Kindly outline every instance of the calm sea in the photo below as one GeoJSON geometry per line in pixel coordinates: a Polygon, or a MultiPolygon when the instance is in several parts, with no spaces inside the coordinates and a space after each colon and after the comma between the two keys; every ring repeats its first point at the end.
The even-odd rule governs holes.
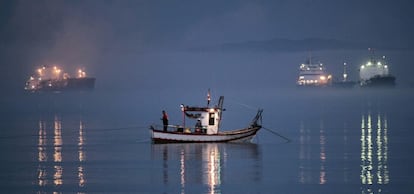
{"type": "Polygon", "coordinates": [[[295,88],[277,90],[257,89],[253,91],[213,91],[213,97],[225,96],[224,104],[226,109],[223,116],[223,130],[239,128],[247,126],[259,108],[263,108],[263,128],[251,144],[168,144],[154,145],[150,143],[148,125],[160,124],[161,110],[166,110],[170,117],[170,123],[181,123],[181,117],[179,104],[205,105],[205,90],[180,92],[165,91],[161,92],[142,91],[126,92],[109,92],[38,94],[17,94],[12,97],[3,99],[0,122],[0,189],[2,193],[364,193],[412,193],[414,180],[413,128],[414,116],[414,91],[410,89],[366,90],[357,89],[343,90],[318,89],[314,90],[301,90],[295,88]]]}

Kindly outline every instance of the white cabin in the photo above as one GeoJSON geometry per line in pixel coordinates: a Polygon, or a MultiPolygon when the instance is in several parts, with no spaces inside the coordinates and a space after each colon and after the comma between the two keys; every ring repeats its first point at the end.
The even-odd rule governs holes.
{"type": "Polygon", "coordinates": [[[216,108],[208,108],[206,111],[206,112],[201,113],[201,119],[200,117],[202,127],[204,127],[207,129],[206,133],[209,134],[216,134],[218,133],[220,120],[219,114],[221,110],[216,108]]]}
{"type": "Polygon", "coordinates": [[[222,109],[224,97],[222,95],[219,100],[218,106],[210,107],[208,105],[205,107],[191,107],[182,105],[182,110],[186,116],[186,117],[200,120],[201,124],[201,131],[202,133],[211,134],[217,134],[219,131],[221,119],[221,117],[223,109],[222,109]]]}

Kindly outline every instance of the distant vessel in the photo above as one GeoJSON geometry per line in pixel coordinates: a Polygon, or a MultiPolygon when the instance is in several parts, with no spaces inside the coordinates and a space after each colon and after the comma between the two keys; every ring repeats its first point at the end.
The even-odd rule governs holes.
{"type": "Polygon", "coordinates": [[[95,82],[95,78],[89,77],[86,76],[86,72],[80,68],[77,72],[77,77],[70,77],[69,74],[63,72],[59,67],[55,66],[43,66],[37,69],[36,75],[30,77],[25,86],[25,90],[33,92],[40,91],[63,91],[68,90],[81,91],[90,90],[94,89],[95,82]]]}
{"type": "Polygon", "coordinates": [[[298,87],[299,86],[326,86],[330,84],[332,76],[327,73],[325,68],[322,63],[318,63],[312,64],[312,62],[310,58],[306,63],[300,65],[299,71],[300,69],[299,76],[297,82],[298,87]]]}
{"type": "Polygon", "coordinates": [[[354,81],[350,81],[348,80],[348,76],[346,66],[347,68],[347,63],[344,62],[343,65],[343,73],[342,80],[338,81],[334,81],[332,82],[332,86],[336,88],[350,88],[354,87],[356,83],[354,81]]]}
{"type": "Polygon", "coordinates": [[[383,55],[382,60],[377,60],[372,57],[371,58],[366,64],[361,65],[360,69],[359,70],[360,81],[359,82],[361,87],[391,87],[395,86],[395,79],[396,79],[393,75],[389,74],[389,67],[387,63],[385,61],[385,55],[384,57],[383,55]]]}

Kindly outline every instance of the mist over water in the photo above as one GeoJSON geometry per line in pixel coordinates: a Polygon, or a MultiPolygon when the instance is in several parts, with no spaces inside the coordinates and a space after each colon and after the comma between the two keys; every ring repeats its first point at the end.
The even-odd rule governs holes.
{"type": "Polygon", "coordinates": [[[323,193],[333,191],[340,193],[404,193],[410,190],[411,178],[414,169],[409,165],[414,159],[410,153],[411,121],[413,117],[412,100],[414,95],[410,88],[370,89],[298,88],[294,87],[278,88],[269,83],[248,89],[212,87],[212,105],[220,95],[225,95],[222,130],[230,130],[247,126],[259,108],[263,108],[263,126],[291,140],[288,142],[264,129],[260,131],[252,144],[191,144],[151,145],[148,126],[152,124],[160,124],[161,110],[166,110],[170,117],[170,123],[182,123],[182,116],[179,107],[181,103],[192,105],[206,105],[207,89],[198,87],[154,89],[133,89],[105,90],[101,84],[95,91],[83,93],[22,93],[10,97],[1,112],[1,151],[4,155],[0,161],[4,178],[0,186],[3,190],[17,193],[34,192],[92,193],[96,192],[181,193],[223,193],[236,191],[244,193],[272,193],[276,190],[288,193],[323,193]]]}
{"type": "MultiPolygon", "coordinates": [[[[87,92],[29,93],[15,88],[1,98],[0,125],[1,151],[5,157],[0,160],[4,180],[0,185],[3,191],[19,193],[49,193],[53,192],[88,193],[114,193],[118,192],[157,193],[224,193],[237,191],[243,193],[272,193],[277,190],[283,193],[325,193],[334,190],[338,193],[403,193],[410,190],[411,178],[414,169],[408,164],[414,160],[410,153],[411,120],[413,120],[413,89],[408,74],[401,68],[409,63],[409,52],[386,52],[394,60],[390,65],[390,72],[398,77],[396,88],[378,89],[299,88],[295,86],[299,66],[310,54],[306,52],[300,53],[186,52],[149,52],[136,54],[119,53],[118,57],[103,55],[101,67],[88,69],[89,75],[97,78],[95,91],[87,92]],[[200,106],[206,105],[207,89],[211,90],[212,104],[216,104],[219,96],[224,96],[224,109],[221,130],[239,129],[248,126],[259,108],[263,108],[263,128],[254,139],[253,144],[242,145],[224,144],[205,144],[151,145],[148,126],[161,123],[161,110],[167,110],[171,124],[182,124],[180,104],[200,106]]],[[[349,64],[349,80],[357,80],[359,62],[365,60],[365,51],[313,51],[312,56],[324,63],[334,77],[340,76],[343,60],[349,64]]],[[[189,126],[195,125],[195,121],[186,120],[189,126]]]]}
{"type": "MultiPolygon", "coordinates": [[[[6,193],[244,193],[412,193],[414,157],[411,152],[414,114],[414,82],[412,78],[413,32],[411,2],[371,1],[330,2],[326,1],[210,1],[206,2],[112,1],[76,1],[56,0],[16,1],[0,1],[0,62],[2,67],[0,105],[0,192],[6,193]],[[149,125],[161,123],[161,110],[167,111],[172,125],[183,123],[179,104],[199,106],[206,105],[207,92],[210,88],[213,105],[224,95],[223,131],[247,127],[259,108],[263,108],[263,126],[251,144],[188,144],[154,145],[150,142],[149,125]],[[313,62],[322,62],[335,81],[342,79],[343,63],[347,62],[348,80],[358,81],[359,67],[372,57],[367,47],[373,48],[376,57],[386,56],[390,73],[396,77],[396,88],[370,89],[356,87],[351,89],[296,87],[300,64],[312,57],[313,62]],[[38,66],[55,64],[70,74],[77,68],[83,67],[87,75],[96,78],[95,90],[88,92],[28,93],[23,90],[25,82],[38,66]]],[[[196,124],[187,119],[188,126],[196,124]]]]}
{"type": "MultiPolygon", "coordinates": [[[[13,76],[8,75],[8,84],[2,83],[5,93],[0,99],[0,125],[1,151],[5,157],[0,158],[2,177],[1,191],[20,193],[49,193],[53,192],[88,193],[116,192],[161,193],[224,193],[237,191],[247,193],[272,193],[277,190],[283,193],[326,193],[334,189],[339,193],[400,193],[409,190],[413,168],[409,166],[401,167],[414,159],[409,153],[411,129],[413,98],[411,75],[404,67],[411,64],[411,51],[384,51],[376,54],[388,56],[390,72],[397,77],[397,87],[389,89],[371,89],[299,88],[295,86],[299,67],[310,55],[315,60],[323,63],[336,80],[341,76],[343,63],[347,62],[349,79],[357,82],[359,65],[370,59],[365,50],[345,50],[302,52],[211,51],[207,52],[181,49],[147,50],[139,52],[111,47],[90,59],[85,69],[88,75],[96,78],[95,90],[90,92],[30,93],[23,91],[24,84],[29,75],[24,70],[12,71],[13,76]],[[212,104],[216,104],[219,96],[225,96],[222,130],[238,129],[248,126],[259,108],[263,108],[263,129],[259,132],[252,145],[214,144],[190,145],[151,145],[148,127],[152,124],[161,124],[161,111],[166,110],[169,115],[171,124],[182,124],[180,104],[200,106],[206,105],[207,89],[211,90],[212,104]],[[267,128],[292,141],[287,142],[267,128]]],[[[31,58],[19,59],[22,64],[33,64],[31,58]]]]}

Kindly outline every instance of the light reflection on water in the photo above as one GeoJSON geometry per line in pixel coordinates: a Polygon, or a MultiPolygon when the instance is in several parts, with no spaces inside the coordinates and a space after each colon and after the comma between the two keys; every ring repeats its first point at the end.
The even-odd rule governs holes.
{"type": "MultiPolygon", "coordinates": [[[[219,187],[220,189],[221,181],[221,159],[220,152],[218,148],[217,144],[208,144],[208,146],[204,147],[202,152],[203,160],[207,162],[207,164],[203,166],[203,183],[208,185],[210,193],[221,193],[219,187]]],[[[225,154],[227,153],[222,153],[225,154]]]]}
{"type": "MultiPolygon", "coordinates": [[[[65,160],[63,156],[64,154],[64,146],[62,134],[62,120],[60,116],[54,115],[53,121],[46,119],[39,119],[38,140],[38,144],[37,146],[38,154],[37,163],[38,161],[37,176],[37,185],[43,188],[49,186],[53,186],[57,187],[64,185],[65,176],[69,176],[74,172],[69,172],[69,170],[66,170],[62,167],[65,160]],[[49,161],[48,154],[52,154],[48,152],[49,149],[53,151],[53,160],[49,161]],[[48,144],[48,139],[52,138],[54,144],[48,144]],[[53,136],[48,136],[48,131],[53,131],[53,136]]],[[[84,125],[81,120],[79,123],[79,131],[77,141],[78,156],[77,157],[79,164],[77,168],[77,172],[78,182],[79,187],[84,187],[86,183],[86,176],[85,169],[82,162],[86,161],[86,153],[84,149],[84,146],[86,142],[84,131],[84,125]]],[[[43,193],[41,190],[37,193],[43,193]]],[[[72,131],[66,131],[69,133],[72,131]]]]}
{"type": "MultiPolygon", "coordinates": [[[[300,162],[299,165],[299,182],[303,184],[306,183],[313,183],[316,178],[312,173],[314,167],[311,162],[312,156],[315,152],[311,147],[312,139],[311,140],[312,134],[310,128],[305,125],[304,121],[301,120],[299,132],[300,130],[299,145],[300,143],[299,158],[300,162]]],[[[326,173],[326,159],[327,161],[326,144],[325,129],[324,122],[321,120],[319,124],[319,131],[318,129],[319,139],[318,144],[319,150],[317,151],[318,155],[319,172],[318,179],[318,184],[326,184],[328,180],[326,173]]]]}
{"type": "Polygon", "coordinates": [[[320,128],[319,132],[320,134],[319,138],[320,142],[320,169],[319,184],[324,184],[327,182],[326,171],[325,163],[327,158],[325,147],[326,141],[323,121],[321,121],[320,124],[320,128]]]}
{"type": "MultiPolygon", "coordinates": [[[[175,183],[175,177],[179,176],[180,193],[191,193],[192,186],[197,185],[205,185],[205,193],[215,194],[222,193],[221,187],[222,181],[224,175],[223,172],[231,169],[227,169],[227,162],[226,158],[230,153],[229,152],[239,151],[250,154],[243,156],[256,162],[260,162],[258,155],[257,144],[227,144],[207,143],[205,144],[156,144],[152,145],[152,154],[154,158],[162,157],[162,172],[163,182],[166,187],[175,183]],[[176,174],[172,174],[175,169],[179,168],[179,172],[176,174]],[[175,162],[178,158],[179,164],[175,162]]],[[[254,176],[249,176],[250,182],[255,182],[259,180],[254,176]]],[[[260,176],[258,172],[254,172],[258,176],[260,176]]]]}
{"type": "Polygon", "coordinates": [[[55,164],[54,167],[55,172],[53,177],[54,183],[57,187],[58,186],[63,184],[62,174],[63,176],[63,169],[61,164],[62,160],[62,147],[63,143],[62,138],[61,119],[56,116],[55,115],[54,122],[54,145],[53,143],[54,149],[54,160],[55,164]]]}
{"type": "Polygon", "coordinates": [[[361,122],[361,170],[360,177],[362,185],[365,185],[362,188],[362,193],[382,193],[382,188],[375,189],[370,186],[374,185],[383,185],[388,184],[390,180],[388,166],[388,123],[386,115],[381,114],[379,113],[374,116],[369,111],[366,115],[362,115],[361,122]]]}
{"type": "MultiPolygon", "coordinates": [[[[361,193],[382,193],[385,189],[380,185],[386,185],[390,183],[390,178],[388,166],[388,120],[386,114],[378,112],[374,114],[369,111],[366,113],[362,114],[359,121],[360,133],[360,159],[359,166],[360,164],[359,180],[361,184],[361,193]]],[[[327,144],[328,138],[334,136],[327,136],[324,121],[320,120],[317,133],[311,131],[313,125],[301,120],[299,127],[299,157],[298,181],[303,184],[313,183],[324,184],[338,177],[329,177],[327,172],[331,172],[333,170],[325,168],[333,165],[327,165],[330,159],[326,151],[327,145],[335,145],[330,142],[327,144]]],[[[345,165],[343,169],[343,182],[348,183],[352,178],[347,170],[356,166],[350,166],[347,148],[349,145],[347,125],[345,123],[341,140],[344,142],[337,142],[343,144],[345,148],[342,159],[345,165]]]]}
{"type": "MultiPolygon", "coordinates": [[[[397,130],[408,124],[397,116],[398,111],[393,109],[389,110],[375,103],[361,109],[361,102],[357,101],[352,107],[352,111],[331,114],[331,109],[320,110],[306,117],[275,121],[276,124],[291,126],[279,131],[294,141],[286,144],[275,143],[273,136],[266,136],[267,132],[263,130],[259,133],[260,141],[255,145],[207,144],[187,144],[153,145],[148,142],[137,142],[136,139],[148,138],[147,130],[132,133],[128,130],[106,130],[112,124],[111,120],[93,116],[82,119],[74,118],[73,114],[65,113],[50,115],[35,120],[30,126],[36,137],[31,136],[31,162],[35,161],[31,171],[30,183],[41,193],[53,191],[59,192],[67,189],[99,192],[104,190],[115,191],[124,189],[128,191],[156,191],[165,190],[165,193],[225,193],[239,187],[246,193],[272,192],[273,186],[284,186],[285,193],[303,193],[309,185],[317,189],[308,193],[326,193],[319,191],[344,183],[350,186],[339,186],[352,191],[347,193],[383,193],[407,175],[396,169],[403,158],[412,157],[398,155],[395,145],[399,139],[410,139],[400,137],[397,130]],[[263,149],[263,161],[256,153],[259,147],[263,149]],[[393,139],[391,147],[387,138],[393,139]],[[234,155],[235,149],[242,157],[234,155]],[[89,130],[96,121],[96,126],[89,130]],[[102,169],[110,169],[106,173],[102,169]],[[389,148],[393,149],[390,156],[389,148]],[[243,168],[247,164],[249,169],[243,168]],[[299,192],[290,192],[291,189],[299,192]],[[127,167],[129,172],[125,173],[127,167]]],[[[269,120],[266,125],[271,127],[269,120]]],[[[137,122],[134,120],[126,124],[137,122]]],[[[125,124],[119,124],[122,128],[125,124]]],[[[325,106],[330,107],[332,103],[325,106]]]]}
{"type": "Polygon", "coordinates": [[[84,187],[86,182],[85,174],[84,169],[83,163],[86,159],[86,155],[84,149],[85,140],[84,131],[83,133],[84,126],[82,121],[80,121],[79,128],[78,148],[78,155],[79,153],[78,161],[79,159],[78,174],[79,184],[77,184],[81,187],[84,187]]]}
{"type": "Polygon", "coordinates": [[[46,124],[44,121],[39,121],[39,125],[38,142],[38,159],[39,163],[38,168],[38,185],[40,186],[44,186],[47,184],[47,180],[46,176],[47,176],[46,170],[46,166],[42,163],[47,161],[47,152],[46,147],[47,143],[46,124]]]}

